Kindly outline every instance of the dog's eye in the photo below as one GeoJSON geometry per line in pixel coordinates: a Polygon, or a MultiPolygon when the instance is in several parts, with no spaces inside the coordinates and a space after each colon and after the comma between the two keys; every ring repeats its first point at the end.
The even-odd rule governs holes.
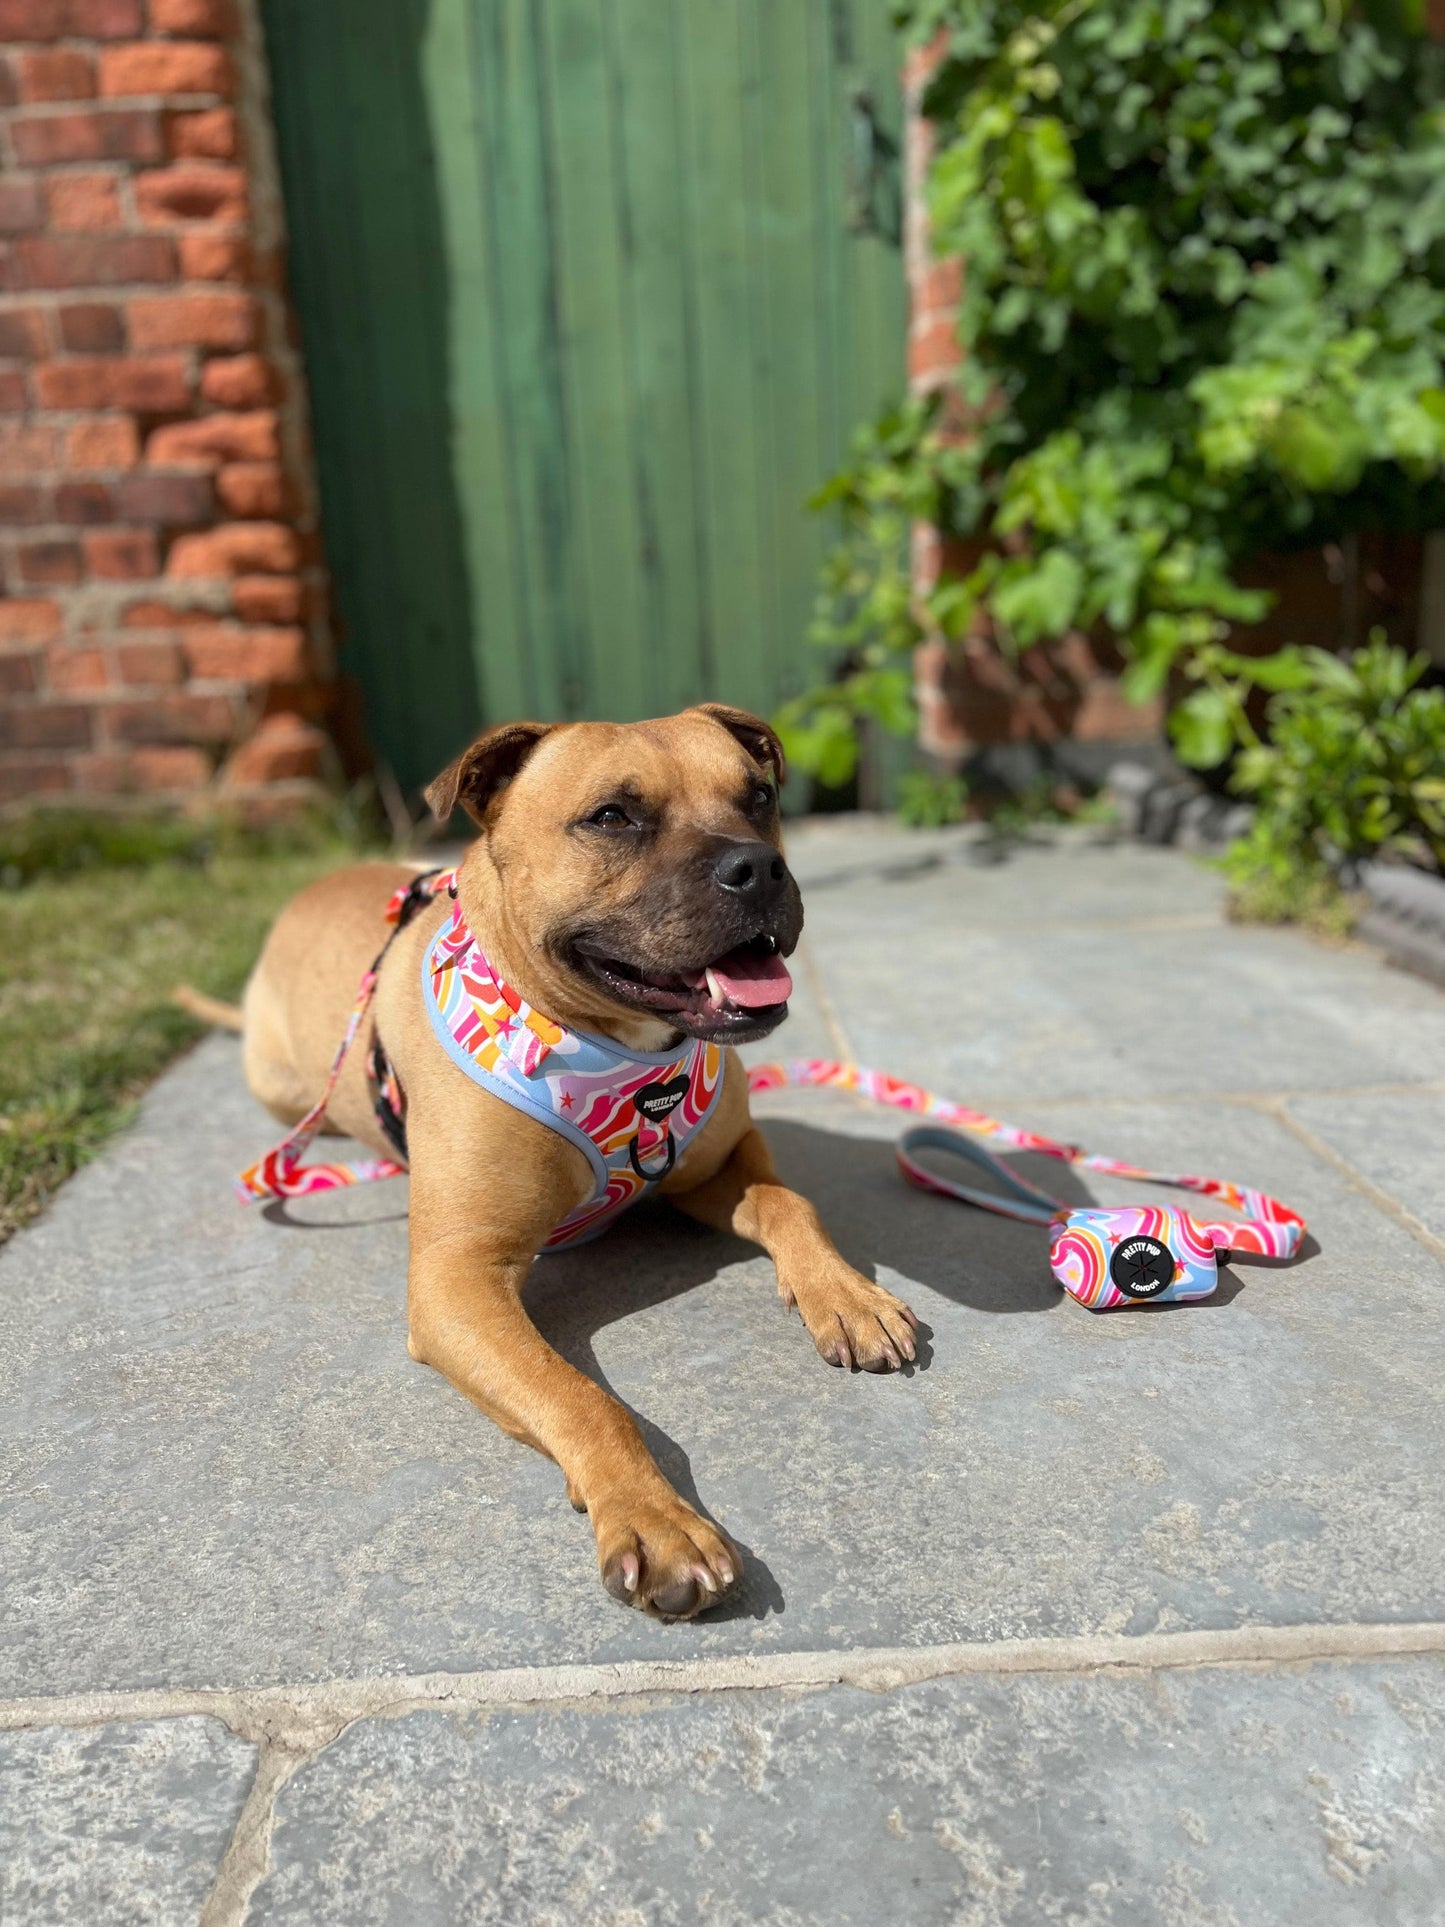
{"type": "Polygon", "coordinates": [[[772,809],[775,800],[774,793],[770,785],[765,783],[758,783],[754,788],[752,801],[754,808],[760,811],[772,809]]]}
{"type": "Polygon", "coordinates": [[[624,829],[631,826],[631,820],[623,808],[615,804],[608,804],[593,812],[588,821],[594,826],[609,830],[624,829]]]}

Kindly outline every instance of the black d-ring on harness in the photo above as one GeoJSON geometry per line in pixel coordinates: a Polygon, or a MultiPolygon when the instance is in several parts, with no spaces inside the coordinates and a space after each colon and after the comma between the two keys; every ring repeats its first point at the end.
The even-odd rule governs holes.
{"type": "Polygon", "coordinates": [[[630,1140],[628,1146],[629,1159],[634,1170],[644,1183],[658,1183],[672,1171],[675,1158],[675,1141],[669,1127],[665,1133],[666,1157],[661,1169],[649,1171],[642,1166],[638,1154],[636,1133],[630,1140]]]}
{"type": "Polygon", "coordinates": [[[639,1117],[653,1123],[662,1122],[665,1138],[666,1158],[660,1169],[646,1170],[639,1159],[636,1132],[628,1143],[628,1154],[632,1168],[645,1184],[657,1183],[668,1176],[674,1165],[676,1149],[670,1126],[670,1115],[688,1094],[689,1076],[684,1072],[666,1081],[653,1081],[636,1090],[632,1100],[639,1117]]]}

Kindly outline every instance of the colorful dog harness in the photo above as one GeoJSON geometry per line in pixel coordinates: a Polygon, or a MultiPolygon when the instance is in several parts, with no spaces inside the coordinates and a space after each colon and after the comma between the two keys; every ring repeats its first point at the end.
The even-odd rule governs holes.
{"type": "MultiPolygon", "coordinates": [[[[831,1060],[805,1059],[753,1066],[747,1075],[751,1093],[788,1086],[841,1088],[932,1120],[904,1131],[896,1151],[904,1177],[917,1187],[1049,1228],[1052,1273],[1069,1294],[1091,1310],[1200,1299],[1214,1293],[1220,1252],[1292,1259],[1307,1229],[1298,1213],[1262,1192],[1217,1179],[1155,1172],[1023,1130],[875,1070],[831,1060]],[[1245,1214],[1239,1221],[1202,1222],[1173,1206],[1075,1207],[1030,1184],[983,1147],[982,1138],[1108,1175],[1187,1189],[1245,1214]],[[999,1189],[984,1189],[940,1176],[917,1161],[927,1150],[964,1159],[991,1174],[999,1189]]],[[[678,1154],[706,1121],[722,1090],[724,1057],[717,1045],[689,1039],[662,1053],[632,1053],[608,1038],[569,1030],[537,1012],[498,977],[456,903],[422,959],[424,1003],[437,1038],[458,1068],[493,1095],[573,1142],[588,1160],[594,1179],[591,1195],[552,1230],[545,1248],[573,1245],[592,1237],[670,1172],[678,1154]]],[[[405,1099],[379,1039],[373,1041],[370,1068],[376,1114],[398,1157],[302,1166],[371,1001],[383,959],[397,932],[429,899],[455,891],[455,871],[424,874],[393,895],[385,915],[393,930],[362,983],[321,1099],[281,1142],[236,1180],[242,1200],[298,1196],[405,1173],[405,1099]]]]}
{"type": "Polygon", "coordinates": [[[707,1120],[721,1092],[724,1058],[717,1045],[692,1039],[662,1053],[631,1052],[609,1038],[570,1030],[541,1015],[499,980],[457,906],[428,949],[421,972],[425,1005],[438,1040],[460,1069],[494,1095],[573,1142],[588,1159],[594,1175],[594,1193],[557,1225],[546,1241],[547,1248],[576,1244],[599,1233],[620,1213],[671,1172],[677,1155],[707,1120]]]}
{"type": "MultiPolygon", "coordinates": [[[[427,949],[421,969],[424,1003],[437,1039],[458,1068],[490,1093],[568,1139],[587,1159],[594,1178],[592,1194],[552,1229],[546,1248],[573,1245],[599,1234],[616,1216],[669,1174],[679,1153],[705,1122],[721,1093],[724,1059],[718,1045],[690,1039],[660,1054],[630,1051],[610,1039],[567,1029],[538,1013],[498,977],[457,904],[427,949]]],[[[321,1127],[327,1103],[371,1001],[383,959],[393,937],[428,899],[456,889],[454,871],[421,876],[393,896],[385,911],[393,933],[364,978],[321,1099],[282,1142],[236,1180],[242,1200],[303,1195],[401,1174],[406,1169],[405,1098],[378,1039],[373,1045],[370,1064],[376,1114],[399,1158],[303,1166],[300,1160],[321,1127]]]]}

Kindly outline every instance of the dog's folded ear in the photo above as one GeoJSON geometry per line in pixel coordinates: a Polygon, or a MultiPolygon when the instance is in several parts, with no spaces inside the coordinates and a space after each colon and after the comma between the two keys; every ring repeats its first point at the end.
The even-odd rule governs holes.
{"type": "Polygon", "coordinates": [[[479,826],[484,824],[489,807],[510,782],[539,743],[556,725],[526,721],[501,725],[484,733],[425,788],[423,796],[438,820],[445,823],[459,804],[479,826]]]}
{"type": "Polygon", "coordinates": [[[704,714],[725,728],[760,765],[771,768],[779,787],[786,781],[787,769],[783,747],[776,733],[766,721],[749,712],[723,704],[707,703],[694,706],[697,713],[704,714]]]}

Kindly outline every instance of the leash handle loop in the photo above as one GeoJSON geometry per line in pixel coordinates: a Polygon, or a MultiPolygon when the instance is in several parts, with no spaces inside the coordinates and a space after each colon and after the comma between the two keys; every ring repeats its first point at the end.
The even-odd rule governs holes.
{"type": "Polygon", "coordinates": [[[870,1100],[933,1120],[904,1132],[897,1149],[900,1166],[911,1184],[1012,1217],[1040,1223],[1068,1214],[1073,1207],[1028,1184],[971,1139],[981,1138],[1058,1159],[1079,1169],[1187,1190],[1214,1199],[1242,1214],[1241,1221],[1191,1222],[1191,1229],[1214,1248],[1278,1258],[1294,1257],[1306,1230],[1305,1221],[1295,1210],[1264,1192],[1222,1179],[1156,1171],[1087,1151],[962,1106],[923,1087],[852,1062],[820,1059],[790,1059],[751,1067],[748,1074],[750,1092],[787,1087],[823,1087],[850,1090],[870,1100]],[[947,1152],[989,1171],[1004,1188],[1004,1195],[967,1186],[929,1172],[916,1162],[915,1152],[928,1149],[947,1152]]]}

